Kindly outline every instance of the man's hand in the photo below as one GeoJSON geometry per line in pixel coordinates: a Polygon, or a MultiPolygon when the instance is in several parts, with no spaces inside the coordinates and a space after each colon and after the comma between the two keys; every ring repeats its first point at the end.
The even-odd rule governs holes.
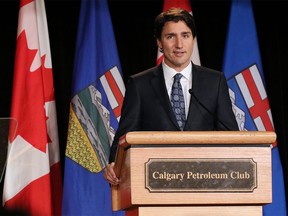
{"type": "Polygon", "coordinates": [[[112,163],[107,165],[104,170],[104,177],[110,184],[114,185],[118,185],[119,183],[120,182],[115,173],[114,170],[115,163],[113,161],[112,163]]]}

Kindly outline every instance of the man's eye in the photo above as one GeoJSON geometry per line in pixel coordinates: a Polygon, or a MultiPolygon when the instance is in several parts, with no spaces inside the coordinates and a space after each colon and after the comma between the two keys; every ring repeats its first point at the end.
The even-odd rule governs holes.
{"type": "Polygon", "coordinates": [[[171,39],[175,36],[172,35],[169,35],[168,34],[167,39],[171,39]]]}

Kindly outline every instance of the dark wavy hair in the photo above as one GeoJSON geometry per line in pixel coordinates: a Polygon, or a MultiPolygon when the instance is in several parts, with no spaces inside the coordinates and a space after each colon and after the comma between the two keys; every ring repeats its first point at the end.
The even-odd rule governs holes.
{"type": "Polygon", "coordinates": [[[194,20],[194,17],[189,13],[187,11],[180,8],[171,8],[167,10],[158,15],[155,19],[154,26],[154,36],[156,39],[160,39],[163,28],[166,22],[173,21],[173,22],[184,21],[189,28],[190,28],[192,32],[193,38],[195,38],[197,34],[194,20]]]}

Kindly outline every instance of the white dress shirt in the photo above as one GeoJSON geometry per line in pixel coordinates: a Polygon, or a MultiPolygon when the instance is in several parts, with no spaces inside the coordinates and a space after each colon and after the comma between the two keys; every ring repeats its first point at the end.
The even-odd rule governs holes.
{"type": "Polygon", "coordinates": [[[180,81],[182,87],[185,103],[185,111],[186,119],[187,119],[189,107],[191,96],[191,95],[188,90],[192,88],[192,65],[190,61],[190,63],[187,67],[182,70],[183,71],[178,72],[166,64],[165,63],[163,59],[162,64],[164,75],[164,77],[168,95],[169,95],[169,99],[171,97],[171,93],[172,87],[174,81],[174,77],[177,73],[181,73],[183,76],[180,81]]]}

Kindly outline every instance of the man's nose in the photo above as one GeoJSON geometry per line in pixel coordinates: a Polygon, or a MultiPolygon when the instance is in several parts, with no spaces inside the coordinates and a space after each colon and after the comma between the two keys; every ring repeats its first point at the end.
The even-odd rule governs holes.
{"type": "Polygon", "coordinates": [[[177,48],[182,48],[183,44],[182,38],[180,37],[176,37],[176,39],[175,44],[177,48]]]}

